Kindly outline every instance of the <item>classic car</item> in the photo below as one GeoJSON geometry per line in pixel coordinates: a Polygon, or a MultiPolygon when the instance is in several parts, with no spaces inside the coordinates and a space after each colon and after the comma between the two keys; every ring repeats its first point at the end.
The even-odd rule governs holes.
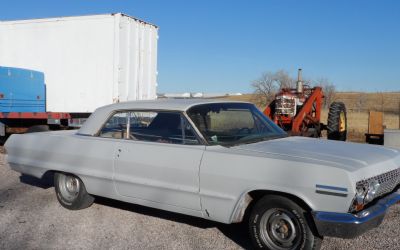
{"type": "Polygon", "coordinates": [[[95,195],[203,218],[224,223],[248,223],[249,234],[255,248],[272,249],[319,249],[324,236],[351,238],[380,225],[389,207],[399,202],[400,166],[400,154],[397,150],[378,146],[300,137],[290,137],[250,103],[199,99],[168,99],[170,100],[138,101],[113,104],[97,109],[79,130],[18,134],[11,136],[5,144],[8,164],[13,170],[40,178],[47,173],[53,173],[56,196],[63,207],[74,210],[86,208],[93,204],[95,195]]]}

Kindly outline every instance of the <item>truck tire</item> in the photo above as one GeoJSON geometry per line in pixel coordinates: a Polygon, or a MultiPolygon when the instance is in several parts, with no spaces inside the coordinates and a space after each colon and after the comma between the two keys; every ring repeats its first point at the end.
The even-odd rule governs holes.
{"type": "Polygon", "coordinates": [[[37,125],[29,127],[27,131],[25,132],[28,133],[43,132],[49,131],[49,126],[47,125],[37,125]]]}
{"type": "Polygon", "coordinates": [[[71,174],[63,173],[54,173],[54,185],[57,198],[60,204],[65,208],[72,210],[78,210],[86,208],[92,205],[94,201],[94,197],[87,193],[86,189],[82,181],[77,177],[71,174]]]}
{"type": "Polygon", "coordinates": [[[253,244],[256,249],[271,249],[275,250],[294,249],[320,249],[323,238],[316,232],[311,216],[306,210],[290,199],[279,195],[266,195],[257,202],[252,209],[249,218],[249,231],[253,244]]]}
{"type": "Polygon", "coordinates": [[[347,115],[345,106],[343,102],[333,102],[330,106],[328,115],[327,132],[327,138],[330,140],[335,140],[346,141],[347,137],[347,115]]]}

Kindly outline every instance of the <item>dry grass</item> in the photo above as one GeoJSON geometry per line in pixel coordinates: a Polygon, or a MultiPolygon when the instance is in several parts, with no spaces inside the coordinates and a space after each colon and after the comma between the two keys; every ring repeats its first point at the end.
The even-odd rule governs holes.
{"type": "MultiPolygon", "coordinates": [[[[340,92],[335,95],[335,101],[341,101],[345,103],[347,111],[348,125],[348,138],[350,141],[361,142],[365,141],[365,135],[368,131],[368,123],[369,111],[371,110],[384,112],[384,127],[392,129],[400,129],[400,92],[376,93],[346,92],[340,92]]],[[[241,96],[230,96],[225,98],[232,100],[255,102],[255,96],[252,94],[246,94],[241,96]]],[[[326,123],[327,119],[328,110],[325,108],[322,112],[321,122],[326,123]]]]}
{"type": "Polygon", "coordinates": [[[337,101],[343,101],[346,105],[347,110],[352,111],[363,112],[368,112],[369,110],[380,111],[387,113],[398,113],[400,110],[400,92],[390,92],[382,93],[384,92],[373,93],[351,92],[341,92],[336,94],[334,100],[337,101]]]}
{"type": "Polygon", "coordinates": [[[242,94],[244,95],[232,96],[224,96],[220,98],[231,100],[238,101],[250,102],[254,103],[256,101],[255,98],[256,98],[254,94],[242,94]]]}
{"type": "MultiPolygon", "coordinates": [[[[350,141],[361,142],[365,141],[365,135],[368,131],[368,126],[369,112],[358,112],[349,110],[347,113],[348,125],[348,138],[350,141]]],[[[399,129],[399,116],[400,115],[386,112],[384,115],[384,127],[391,129],[399,129]]],[[[327,121],[328,109],[323,109],[321,117],[322,122],[327,121]]]]}

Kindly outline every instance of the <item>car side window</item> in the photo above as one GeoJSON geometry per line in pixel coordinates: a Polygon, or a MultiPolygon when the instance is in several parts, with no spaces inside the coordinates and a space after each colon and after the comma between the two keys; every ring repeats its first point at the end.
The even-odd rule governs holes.
{"type": "Polygon", "coordinates": [[[163,143],[180,144],[195,145],[199,143],[190,125],[179,112],[168,112],[140,111],[136,112],[132,111],[130,113],[129,124],[130,122],[129,131],[129,139],[135,140],[156,142],[163,143]]]}
{"type": "Polygon", "coordinates": [[[100,137],[108,138],[121,139],[126,138],[126,134],[127,124],[128,112],[121,112],[113,115],[106,123],[101,130],[99,134],[100,137]]]}

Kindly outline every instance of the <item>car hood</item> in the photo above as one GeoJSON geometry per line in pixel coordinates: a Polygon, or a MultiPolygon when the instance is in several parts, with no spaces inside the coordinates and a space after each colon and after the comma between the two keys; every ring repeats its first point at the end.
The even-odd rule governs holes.
{"type": "Polygon", "coordinates": [[[245,144],[234,147],[239,150],[250,151],[271,155],[275,155],[282,159],[289,158],[294,158],[295,161],[310,161],[325,165],[342,168],[349,171],[356,171],[368,166],[392,160],[397,158],[396,162],[400,160],[400,152],[394,149],[381,146],[328,140],[300,137],[286,137],[286,138],[271,140],[249,144],[245,144]]]}

